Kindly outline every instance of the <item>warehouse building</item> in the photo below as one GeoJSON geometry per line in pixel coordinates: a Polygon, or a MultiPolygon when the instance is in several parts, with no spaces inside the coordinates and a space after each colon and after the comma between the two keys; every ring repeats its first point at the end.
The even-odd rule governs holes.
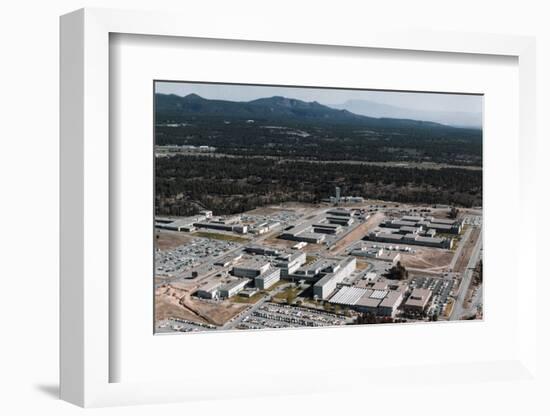
{"type": "Polygon", "coordinates": [[[335,208],[326,211],[327,217],[340,217],[352,218],[352,211],[344,208],[335,208]]]}
{"type": "MultiPolygon", "coordinates": [[[[404,216],[400,219],[388,220],[381,223],[381,226],[386,228],[399,229],[401,233],[415,233],[422,234],[434,229],[437,233],[454,234],[460,234],[461,231],[464,224],[464,220],[443,219],[439,219],[432,217],[408,216],[404,216]],[[413,229],[417,229],[416,233],[413,229]]],[[[433,237],[433,232],[428,236],[433,237]]]]}
{"type": "Polygon", "coordinates": [[[201,222],[198,222],[194,224],[196,228],[201,228],[219,230],[239,233],[242,234],[246,234],[248,231],[248,226],[241,224],[227,223],[223,221],[205,221],[201,222]]]}
{"type": "Polygon", "coordinates": [[[333,234],[333,235],[338,233],[341,232],[342,228],[340,225],[336,224],[315,224],[311,227],[313,227],[313,232],[315,233],[328,234],[333,234]]]}
{"type": "Polygon", "coordinates": [[[255,285],[258,289],[263,290],[267,289],[273,285],[280,280],[280,269],[276,268],[270,268],[265,271],[259,275],[255,277],[254,282],[255,280],[255,285]]]}
{"type": "Polygon", "coordinates": [[[251,281],[248,279],[238,279],[228,283],[219,289],[219,296],[222,298],[229,298],[237,294],[244,289],[244,287],[251,281]]]}
{"type": "Polygon", "coordinates": [[[397,244],[403,243],[404,244],[418,245],[430,247],[450,249],[453,248],[454,240],[452,239],[441,237],[430,237],[411,233],[405,235],[390,231],[374,230],[364,237],[365,240],[397,244]]]}
{"type": "Polygon", "coordinates": [[[344,226],[348,226],[352,224],[353,222],[353,218],[344,216],[326,216],[326,221],[331,224],[335,224],[344,226]]]}
{"type": "Polygon", "coordinates": [[[391,290],[385,282],[376,282],[376,284],[368,288],[364,288],[343,286],[330,298],[329,302],[332,303],[348,306],[360,312],[369,313],[379,316],[395,317],[403,300],[405,291],[405,287],[397,287],[391,290]]]}

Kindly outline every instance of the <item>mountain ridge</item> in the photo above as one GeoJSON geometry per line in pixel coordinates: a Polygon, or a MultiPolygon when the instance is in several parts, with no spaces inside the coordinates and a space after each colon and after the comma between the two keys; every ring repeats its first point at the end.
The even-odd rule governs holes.
{"type": "Polygon", "coordinates": [[[264,120],[268,121],[289,120],[307,122],[354,124],[366,127],[411,128],[430,128],[453,129],[460,128],[430,121],[403,118],[375,117],[354,113],[346,109],[332,107],[321,104],[316,101],[309,102],[297,99],[280,96],[265,97],[247,101],[235,101],[215,99],[208,99],[194,93],[185,96],[156,93],[155,100],[157,117],[166,119],[175,118],[198,117],[202,116],[237,119],[264,120]]]}

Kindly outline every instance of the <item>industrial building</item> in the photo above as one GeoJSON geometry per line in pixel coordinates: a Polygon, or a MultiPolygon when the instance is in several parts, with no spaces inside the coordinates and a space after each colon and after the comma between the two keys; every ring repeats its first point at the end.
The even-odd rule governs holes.
{"type": "Polygon", "coordinates": [[[304,223],[293,227],[286,231],[281,234],[280,238],[288,240],[304,242],[308,243],[319,244],[325,240],[325,235],[320,233],[316,233],[311,231],[311,224],[304,223]]]}
{"type": "Polygon", "coordinates": [[[219,297],[219,292],[218,288],[220,287],[221,283],[222,282],[216,281],[211,281],[213,282],[209,282],[198,289],[195,293],[196,296],[207,299],[215,299],[219,297]]]}
{"type": "Polygon", "coordinates": [[[352,211],[344,208],[336,208],[328,210],[327,209],[326,213],[328,217],[343,217],[352,218],[352,211]]]}
{"type": "Polygon", "coordinates": [[[403,244],[418,245],[430,247],[450,249],[453,247],[454,241],[453,239],[441,237],[433,237],[421,235],[414,233],[402,234],[393,230],[383,230],[378,229],[371,232],[363,238],[366,240],[373,241],[396,244],[400,243],[403,244]]]}
{"type": "Polygon", "coordinates": [[[342,227],[340,225],[336,224],[315,224],[314,223],[313,228],[314,233],[329,234],[336,234],[342,231],[342,227]]]}
{"type": "Polygon", "coordinates": [[[284,253],[277,256],[273,264],[280,269],[281,273],[281,277],[286,278],[293,274],[297,270],[306,262],[306,255],[304,252],[297,251],[290,253],[284,253]]]}
{"type": "Polygon", "coordinates": [[[234,232],[242,234],[246,234],[248,231],[248,226],[242,224],[229,222],[222,220],[218,220],[216,221],[204,221],[195,223],[194,226],[197,228],[202,228],[218,230],[234,232]]]}
{"type": "Polygon", "coordinates": [[[155,228],[177,231],[190,232],[196,231],[197,228],[201,228],[218,230],[234,232],[244,234],[248,233],[248,226],[241,223],[240,216],[228,217],[223,218],[221,217],[212,218],[212,211],[206,210],[202,210],[199,215],[173,219],[159,217],[155,218],[155,228]]]}
{"type": "Polygon", "coordinates": [[[432,230],[438,233],[453,234],[459,235],[464,224],[464,220],[442,219],[431,217],[409,216],[404,216],[397,220],[388,220],[382,223],[380,226],[395,229],[399,229],[401,234],[412,233],[416,233],[420,234],[430,232],[432,238],[434,234],[432,230]]]}
{"type": "Polygon", "coordinates": [[[319,259],[312,263],[303,266],[294,272],[290,277],[296,280],[314,281],[319,280],[320,276],[325,269],[331,264],[331,261],[324,259],[319,259]]]}
{"type": "Polygon", "coordinates": [[[244,289],[244,287],[251,281],[248,279],[238,279],[228,283],[219,289],[219,296],[222,298],[229,298],[237,294],[244,289]]]}
{"type": "Polygon", "coordinates": [[[353,196],[342,196],[341,193],[341,188],[337,186],[335,188],[335,195],[330,197],[323,200],[325,202],[329,202],[335,204],[342,203],[340,202],[357,203],[361,203],[365,202],[363,197],[353,196]]]}
{"type": "Polygon", "coordinates": [[[328,273],[313,285],[313,295],[319,299],[327,299],[334,291],[339,283],[340,283],[354,271],[356,267],[356,257],[346,257],[345,259],[330,266],[326,270],[328,273]]]}
{"type": "Polygon", "coordinates": [[[254,246],[248,246],[244,248],[245,253],[246,252],[252,254],[264,255],[269,256],[278,256],[280,253],[280,251],[276,249],[270,247],[254,246]]]}
{"type": "Polygon", "coordinates": [[[240,253],[239,253],[231,255],[220,258],[214,262],[214,265],[223,267],[227,267],[235,263],[242,258],[243,255],[240,253]]]}
{"type": "Polygon", "coordinates": [[[232,273],[234,276],[248,278],[254,278],[258,276],[266,271],[270,268],[270,263],[266,261],[251,261],[241,265],[233,266],[232,273]]]}
{"type": "Polygon", "coordinates": [[[362,247],[357,249],[354,249],[349,253],[354,256],[371,258],[389,262],[395,264],[400,261],[401,257],[400,253],[393,252],[385,249],[381,247],[362,247]]]}
{"type": "Polygon", "coordinates": [[[357,287],[343,286],[330,298],[329,302],[332,303],[348,306],[358,311],[379,316],[386,316],[395,317],[404,297],[404,287],[399,287],[395,289],[390,289],[385,282],[378,282],[370,288],[361,288],[357,287]]]}
{"type": "Polygon", "coordinates": [[[276,268],[270,268],[263,272],[259,275],[255,277],[254,282],[255,280],[255,285],[258,289],[263,290],[267,289],[273,285],[280,280],[280,269],[276,268]]]}
{"type": "Polygon", "coordinates": [[[155,218],[155,227],[161,229],[184,232],[192,232],[196,230],[195,223],[206,220],[206,216],[202,215],[195,216],[175,219],[165,218],[159,217],[155,218]]]}
{"type": "Polygon", "coordinates": [[[350,210],[339,208],[326,210],[326,212],[310,220],[294,226],[286,230],[281,234],[280,238],[295,241],[318,244],[324,241],[327,235],[335,235],[344,231],[344,227],[350,226],[353,222],[353,214],[350,210]]]}
{"type": "Polygon", "coordinates": [[[432,295],[432,291],[428,289],[422,288],[414,288],[409,297],[404,304],[403,308],[405,312],[414,313],[423,313],[426,309],[431,299],[432,295]]]}
{"type": "Polygon", "coordinates": [[[273,230],[281,225],[282,224],[278,221],[268,221],[270,222],[265,222],[258,224],[252,225],[254,226],[249,227],[249,233],[261,235],[273,230]]]}

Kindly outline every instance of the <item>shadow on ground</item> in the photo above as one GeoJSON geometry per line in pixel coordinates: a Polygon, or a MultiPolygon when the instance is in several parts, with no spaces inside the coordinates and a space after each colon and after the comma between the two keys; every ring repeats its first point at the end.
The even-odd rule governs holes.
{"type": "Polygon", "coordinates": [[[50,397],[51,398],[55,399],[59,399],[59,385],[57,384],[40,384],[35,386],[36,390],[40,391],[41,392],[45,395],[50,397]]]}

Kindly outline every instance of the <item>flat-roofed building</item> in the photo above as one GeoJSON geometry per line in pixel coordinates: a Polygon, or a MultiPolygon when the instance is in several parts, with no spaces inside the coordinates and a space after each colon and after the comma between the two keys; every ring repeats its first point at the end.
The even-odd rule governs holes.
{"type": "Polygon", "coordinates": [[[267,289],[273,285],[280,280],[280,269],[276,268],[270,268],[265,271],[254,279],[255,285],[258,289],[263,290],[267,289]]]}
{"type": "Polygon", "coordinates": [[[370,313],[376,315],[377,313],[378,307],[386,295],[387,291],[375,291],[371,289],[367,289],[364,295],[356,302],[354,306],[357,310],[361,312],[370,313]]]}
{"type": "Polygon", "coordinates": [[[213,214],[214,213],[210,210],[202,210],[198,212],[200,213],[198,214],[205,216],[205,218],[212,218],[213,214]]]}
{"type": "Polygon", "coordinates": [[[327,215],[326,220],[329,224],[335,224],[344,226],[348,226],[352,224],[353,223],[353,219],[352,217],[342,216],[328,216],[327,215]]]}
{"type": "Polygon", "coordinates": [[[425,218],[420,216],[415,216],[407,215],[400,218],[405,221],[415,222],[416,223],[425,220],[425,218]]]}
{"type": "Polygon", "coordinates": [[[243,254],[239,253],[237,254],[236,254],[225,256],[219,259],[214,262],[214,265],[219,266],[226,267],[233,264],[242,258],[243,254]]]}
{"type": "Polygon", "coordinates": [[[385,298],[381,302],[378,307],[377,314],[383,316],[395,317],[400,306],[403,300],[404,294],[404,289],[400,289],[396,290],[390,290],[385,298]]]}
{"type": "Polygon", "coordinates": [[[313,295],[319,299],[326,299],[334,292],[338,285],[354,271],[356,267],[356,261],[355,257],[346,257],[346,258],[332,265],[327,268],[328,273],[313,285],[313,295]]]}
{"type": "Polygon", "coordinates": [[[250,280],[248,279],[239,279],[228,283],[223,286],[219,289],[219,296],[223,298],[228,298],[233,296],[239,293],[247,285],[250,280]]]}
{"type": "Polygon", "coordinates": [[[221,282],[217,281],[212,281],[198,288],[196,292],[195,293],[196,296],[207,299],[213,299],[218,298],[219,294],[219,290],[218,290],[221,284],[221,282]]]}
{"type": "Polygon", "coordinates": [[[335,208],[326,211],[326,215],[328,216],[345,217],[352,217],[352,211],[344,208],[335,208]]]}
{"type": "Polygon", "coordinates": [[[233,267],[232,271],[233,275],[238,277],[253,278],[267,271],[270,267],[270,263],[266,261],[251,261],[241,265],[237,265],[233,267]]]}
{"type": "Polygon", "coordinates": [[[432,291],[428,289],[420,288],[415,288],[411,293],[408,298],[403,305],[403,309],[407,312],[419,313],[423,313],[426,309],[431,299],[432,295],[432,291]]]}
{"type": "Polygon", "coordinates": [[[327,266],[327,261],[323,259],[319,259],[312,263],[303,266],[294,272],[290,277],[300,280],[313,281],[318,280],[318,277],[327,266]]]}
{"type": "Polygon", "coordinates": [[[306,261],[306,253],[299,251],[293,251],[295,252],[280,254],[275,260],[274,265],[281,269],[281,277],[285,278],[290,276],[302,266],[306,261]]]}
{"type": "Polygon", "coordinates": [[[323,234],[311,232],[305,232],[298,234],[294,239],[298,241],[308,242],[309,243],[318,244],[324,241],[325,239],[325,235],[323,234]]]}
{"type": "Polygon", "coordinates": [[[313,227],[313,232],[315,233],[328,234],[336,234],[340,232],[341,232],[342,228],[340,225],[336,224],[315,224],[311,227],[313,227]]]}
{"type": "Polygon", "coordinates": [[[155,227],[159,229],[163,229],[175,231],[186,232],[192,232],[196,230],[195,224],[206,219],[205,215],[196,216],[172,219],[159,217],[155,218],[155,227]]]}
{"type": "Polygon", "coordinates": [[[269,247],[255,246],[246,246],[244,250],[245,252],[255,254],[271,256],[276,256],[280,254],[280,250],[269,247]]]}

